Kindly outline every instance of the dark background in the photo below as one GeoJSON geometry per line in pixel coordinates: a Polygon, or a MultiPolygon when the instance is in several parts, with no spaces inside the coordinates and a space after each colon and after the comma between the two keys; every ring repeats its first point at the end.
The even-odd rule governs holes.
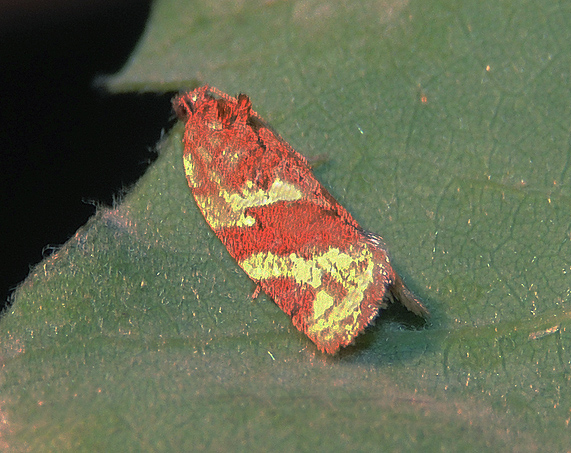
{"type": "Polygon", "coordinates": [[[94,204],[112,205],[114,196],[137,180],[156,157],[154,149],[162,130],[172,125],[170,99],[173,94],[147,94],[111,95],[92,84],[96,76],[115,73],[123,66],[142,33],[150,10],[150,2],[107,0],[11,0],[0,4],[0,153],[0,241],[2,264],[0,275],[0,308],[6,304],[12,291],[27,275],[31,267],[69,239],[96,211],[94,204]]]}

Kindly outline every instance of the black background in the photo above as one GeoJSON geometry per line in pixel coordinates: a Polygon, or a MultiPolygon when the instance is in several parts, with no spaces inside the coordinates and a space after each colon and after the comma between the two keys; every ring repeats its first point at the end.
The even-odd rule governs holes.
{"type": "Polygon", "coordinates": [[[142,33],[150,11],[150,1],[60,0],[47,1],[14,0],[0,7],[0,182],[0,241],[2,264],[0,283],[0,308],[8,302],[10,294],[27,275],[31,267],[72,236],[96,211],[94,204],[112,205],[114,195],[137,180],[156,157],[154,147],[161,135],[161,130],[172,126],[170,100],[172,94],[149,94],[111,95],[93,85],[96,76],[115,73],[123,66],[142,33]]]}

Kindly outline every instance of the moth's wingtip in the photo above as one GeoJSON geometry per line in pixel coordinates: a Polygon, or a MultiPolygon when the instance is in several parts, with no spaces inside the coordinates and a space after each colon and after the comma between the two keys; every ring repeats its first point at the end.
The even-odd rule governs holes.
{"type": "Polygon", "coordinates": [[[421,301],[408,289],[400,277],[397,274],[394,282],[389,289],[393,298],[414,314],[422,317],[425,319],[430,319],[431,314],[421,301]]]}

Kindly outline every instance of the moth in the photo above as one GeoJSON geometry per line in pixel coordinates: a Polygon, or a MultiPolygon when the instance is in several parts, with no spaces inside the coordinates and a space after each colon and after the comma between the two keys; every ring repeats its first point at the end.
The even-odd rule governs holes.
{"type": "Polygon", "coordinates": [[[199,208],[207,222],[245,273],[291,318],[295,327],[306,334],[321,351],[332,354],[353,341],[390,302],[398,301],[416,315],[427,317],[430,313],[405,285],[393,269],[381,237],[364,230],[315,178],[308,162],[272,129],[252,108],[250,99],[243,93],[234,98],[208,85],[174,98],[173,106],[178,118],[185,122],[183,163],[188,184],[199,208]]]}

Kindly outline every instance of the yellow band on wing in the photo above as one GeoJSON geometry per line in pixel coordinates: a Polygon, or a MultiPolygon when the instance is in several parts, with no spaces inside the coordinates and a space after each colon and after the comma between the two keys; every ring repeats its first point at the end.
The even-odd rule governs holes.
{"type": "MultiPolygon", "coordinates": [[[[230,191],[220,188],[217,194],[203,195],[195,195],[196,201],[210,225],[214,230],[231,227],[246,227],[255,225],[255,219],[245,214],[246,209],[253,207],[267,206],[280,201],[296,201],[303,198],[303,194],[295,185],[283,181],[279,179],[275,179],[271,187],[267,190],[256,188],[251,181],[247,181],[245,187],[240,191],[230,191]]],[[[217,182],[216,178],[212,177],[212,181],[217,182]]]]}
{"type": "MultiPolygon", "coordinates": [[[[281,256],[268,252],[257,253],[241,261],[240,265],[251,278],[255,280],[283,277],[288,278],[301,285],[306,284],[316,289],[316,297],[313,307],[313,319],[306,319],[309,332],[323,331],[329,327],[348,325],[340,322],[349,317],[356,319],[366,290],[373,281],[374,260],[368,247],[364,244],[358,244],[343,252],[336,248],[329,248],[325,253],[316,253],[312,259],[304,259],[293,253],[287,256],[281,256]],[[325,272],[346,289],[346,296],[338,300],[338,296],[329,293],[323,282],[325,272]]],[[[356,323],[347,323],[354,326],[356,323]]]]}

